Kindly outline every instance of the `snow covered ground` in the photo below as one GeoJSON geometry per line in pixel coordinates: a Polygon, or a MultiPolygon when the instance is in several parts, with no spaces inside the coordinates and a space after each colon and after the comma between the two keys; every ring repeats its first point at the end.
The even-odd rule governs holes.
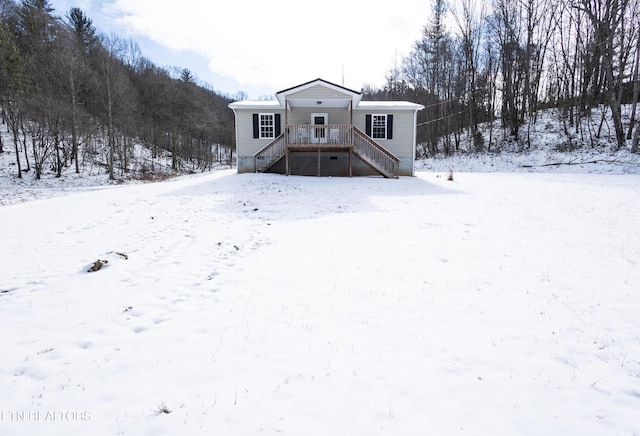
{"type": "Polygon", "coordinates": [[[0,330],[3,336],[0,366],[0,434],[7,435],[161,435],[190,434],[249,435],[416,435],[433,434],[514,435],[640,435],[640,175],[587,163],[581,174],[563,172],[560,167],[544,167],[546,172],[480,174],[456,166],[453,182],[447,181],[445,169],[424,170],[416,178],[322,178],[236,173],[230,170],[154,184],[71,189],[53,186],[39,192],[5,180],[0,215],[0,330]],[[109,261],[98,272],[86,272],[97,259],[109,261]]]}

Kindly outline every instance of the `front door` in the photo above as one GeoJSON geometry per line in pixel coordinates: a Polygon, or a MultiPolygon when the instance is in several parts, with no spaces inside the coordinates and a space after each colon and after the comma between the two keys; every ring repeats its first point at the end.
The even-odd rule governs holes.
{"type": "Polygon", "coordinates": [[[311,113],[311,124],[313,125],[311,131],[311,141],[315,143],[327,143],[327,135],[328,113],[311,113]]]}

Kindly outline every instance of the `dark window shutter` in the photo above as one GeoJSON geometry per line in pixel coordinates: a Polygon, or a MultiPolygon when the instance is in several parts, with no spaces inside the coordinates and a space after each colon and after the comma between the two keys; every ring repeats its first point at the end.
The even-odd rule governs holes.
{"type": "Polygon", "coordinates": [[[385,139],[393,139],[393,116],[392,114],[388,114],[387,117],[387,138],[385,139]]]}
{"type": "Polygon", "coordinates": [[[275,137],[277,138],[281,133],[281,114],[275,114],[274,120],[275,126],[275,137]]]}
{"type": "Polygon", "coordinates": [[[257,114],[253,114],[253,138],[255,139],[259,138],[259,115],[257,114]]]}
{"type": "Polygon", "coordinates": [[[372,134],[372,116],[371,114],[367,114],[365,118],[365,132],[370,138],[372,134]]]}

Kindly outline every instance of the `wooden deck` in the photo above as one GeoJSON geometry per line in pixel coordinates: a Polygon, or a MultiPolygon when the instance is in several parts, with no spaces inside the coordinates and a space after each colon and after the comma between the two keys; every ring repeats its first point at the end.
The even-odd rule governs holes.
{"type": "Polygon", "coordinates": [[[348,151],[350,156],[348,161],[351,162],[351,155],[355,155],[385,177],[398,178],[399,166],[399,159],[363,132],[352,125],[287,125],[282,134],[254,155],[256,172],[263,172],[283,157],[286,157],[286,173],[289,174],[289,156],[291,152],[299,152],[348,151]]]}

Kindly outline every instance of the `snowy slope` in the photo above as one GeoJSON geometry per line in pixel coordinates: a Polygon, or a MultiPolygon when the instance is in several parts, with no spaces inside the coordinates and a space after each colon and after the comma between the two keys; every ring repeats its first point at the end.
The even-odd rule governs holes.
{"type": "Polygon", "coordinates": [[[321,435],[527,434],[600,435],[640,433],[640,228],[640,175],[581,174],[456,173],[452,183],[439,173],[423,172],[414,178],[308,178],[222,172],[156,184],[106,187],[0,206],[0,328],[3,334],[0,380],[0,435],[124,434],[321,435]],[[97,259],[109,261],[99,272],[86,272],[97,259]]]}

